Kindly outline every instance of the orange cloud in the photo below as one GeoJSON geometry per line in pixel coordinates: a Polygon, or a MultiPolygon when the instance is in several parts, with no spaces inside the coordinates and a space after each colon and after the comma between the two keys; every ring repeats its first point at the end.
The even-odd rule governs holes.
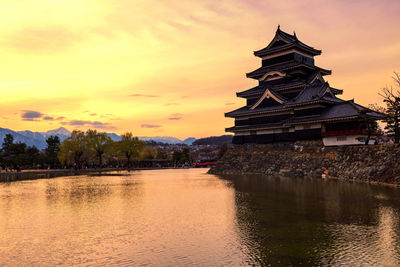
{"type": "Polygon", "coordinates": [[[148,124],[141,124],[141,128],[160,128],[161,126],[162,125],[148,124]]]}

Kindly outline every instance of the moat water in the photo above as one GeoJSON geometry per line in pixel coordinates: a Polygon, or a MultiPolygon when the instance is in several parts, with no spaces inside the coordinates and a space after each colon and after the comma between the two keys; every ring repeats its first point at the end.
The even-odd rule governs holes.
{"type": "Polygon", "coordinates": [[[100,265],[105,266],[241,266],[245,265],[266,266],[400,266],[400,189],[374,185],[295,178],[247,176],[223,177],[206,174],[207,169],[180,169],[141,171],[126,173],[113,173],[101,176],[74,176],[6,183],[0,183],[0,266],[100,265]]]}

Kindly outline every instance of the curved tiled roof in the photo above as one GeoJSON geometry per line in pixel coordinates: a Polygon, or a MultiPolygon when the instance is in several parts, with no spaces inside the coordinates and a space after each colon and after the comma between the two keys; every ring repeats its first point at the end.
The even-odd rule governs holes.
{"type": "Polygon", "coordinates": [[[316,66],[310,63],[304,62],[300,62],[296,60],[292,60],[290,61],[285,62],[278,64],[277,64],[270,66],[263,66],[253,71],[246,74],[246,77],[251,78],[257,79],[267,73],[273,71],[283,71],[296,68],[299,67],[305,67],[313,70],[318,71],[322,74],[320,75],[326,75],[331,74],[331,71],[316,66]]]}
{"type": "Polygon", "coordinates": [[[308,52],[314,55],[318,55],[321,54],[321,50],[318,50],[312,47],[307,45],[299,40],[298,39],[296,35],[292,35],[287,33],[283,31],[278,27],[274,38],[267,47],[264,48],[256,51],[254,51],[254,55],[257,56],[263,56],[267,54],[273,53],[277,51],[287,49],[293,47],[297,47],[307,51],[308,52]],[[287,43],[278,46],[272,47],[272,46],[277,40],[282,40],[287,43]]]}
{"type": "Polygon", "coordinates": [[[307,85],[305,81],[294,81],[289,83],[273,85],[269,86],[270,85],[259,85],[257,86],[241,92],[238,92],[237,95],[239,97],[244,97],[264,93],[265,90],[269,88],[275,91],[275,92],[280,91],[283,89],[287,89],[299,87],[307,85]]]}
{"type": "MultiPolygon", "coordinates": [[[[284,101],[281,106],[272,106],[260,108],[250,109],[250,106],[246,106],[225,114],[225,116],[232,117],[248,114],[256,113],[273,112],[277,112],[285,110],[294,106],[304,105],[311,104],[319,102],[332,103],[330,104],[341,103],[345,101],[336,97],[333,92],[330,92],[331,88],[328,83],[324,83],[319,85],[310,87],[306,87],[294,98],[288,100],[282,97],[280,99],[284,101]]],[[[277,96],[281,96],[272,89],[268,88],[269,89],[264,88],[262,92],[263,94],[268,89],[277,96]]],[[[263,87],[256,87],[249,90],[259,90],[261,91],[263,87]]]]}
{"type": "Polygon", "coordinates": [[[228,131],[241,131],[260,129],[264,129],[282,127],[287,127],[292,126],[296,124],[313,123],[318,122],[325,122],[342,120],[349,120],[362,117],[361,111],[365,110],[367,116],[373,119],[380,119],[384,118],[384,115],[373,111],[366,108],[360,105],[355,103],[352,100],[348,101],[343,101],[343,99],[341,103],[337,103],[326,108],[322,113],[312,117],[291,119],[284,120],[278,123],[260,124],[245,126],[236,126],[225,129],[228,131]]]}

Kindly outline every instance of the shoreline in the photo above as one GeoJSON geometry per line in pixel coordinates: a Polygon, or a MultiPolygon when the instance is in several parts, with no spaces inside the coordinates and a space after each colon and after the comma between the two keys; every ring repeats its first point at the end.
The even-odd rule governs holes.
{"type": "Polygon", "coordinates": [[[398,184],[376,181],[360,180],[353,178],[354,179],[349,179],[332,176],[328,175],[324,178],[316,176],[305,176],[297,177],[294,175],[288,175],[288,172],[281,173],[277,173],[269,175],[264,173],[255,172],[239,173],[220,173],[210,172],[210,171],[206,173],[219,176],[241,176],[248,175],[252,176],[252,175],[256,176],[265,177],[282,177],[294,179],[303,179],[318,180],[327,181],[332,180],[344,182],[349,183],[353,183],[369,185],[376,185],[395,188],[399,188],[400,190],[400,184],[398,184]]]}
{"type": "Polygon", "coordinates": [[[168,167],[154,168],[148,167],[150,168],[130,168],[132,169],[124,168],[116,168],[94,169],[83,169],[79,170],[69,169],[40,170],[23,170],[19,172],[0,172],[0,183],[28,180],[44,179],[48,179],[66,176],[82,175],[87,174],[106,173],[113,172],[130,171],[153,170],[178,169],[173,167],[168,167]]]}
{"type": "Polygon", "coordinates": [[[343,180],[371,184],[375,184],[390,185],[396,187],[400,187],[400,162],[397,160],[400,156],[400,146],[394,145],[359,146],[337,147],[327,147],[323,148],[322,144],[315,141],[289,143],[280,143],[260,145],[251,145],[235,146],[229,149],[221,159],[210,169],[209,173],[223,175],[240,175],[249,175],[254,174],[270,176],[271,175],[288,175],[292,177],[305,177],[310,178],[343,180]],[[303,148],[296,150],[296,146],[303,148]]]}
{"type": "Polygon", "coordinates": [[[355,179],[351,180],[343,178],[336,177],[332,177],[328,175],[326,178],[322,178],[320,179],[327,180],[335,180],[342,181],[346,182],[363,184],[376,185],[385,186],[389,187],[400,188],[400,184],[389,183],[377,181],[369,181],[359,180],[355,179]]]}

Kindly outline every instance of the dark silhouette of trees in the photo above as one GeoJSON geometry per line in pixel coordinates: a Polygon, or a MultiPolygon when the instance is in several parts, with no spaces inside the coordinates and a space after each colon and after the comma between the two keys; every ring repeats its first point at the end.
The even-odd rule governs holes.
{"type": "Polygon", "coordinates": [[[149,146],[147,146],[143,148],[140,154],[140,159],[143,160],[149,160],[156,159],[158,155],[158,153],[157,149],[154,148],[149,146]]]}
{"type": "Polygon", "coordinates": [[[9,134],[6,134],[6,135],[3,141],[2,146],[2,150],[6,152],[13,143],[14,139],[13,135],[9,134]]]}
{"type": "Polygon", "coordinates": [[[55,168],[55,166],[59,165],[59,161],[57,156],[59,151],[60,151],[60,140],[58,136],[50,136],[50,137],[46,139],[47,146],[45,150],[43,163],[48,165],[49,167],[54,168],[55,168]]]}
{"type": "Polygon", "coordinates": [[[364,120],[367,130],[367,136],[365,140],[365,145],[368,145],[372,135],[376,133],[377,132],[379,128],[378,124],[375,120],[370,118],[370,117],[366,114],[372,110],[369,109],[364,109],[360,111],[360,114],[364,120]]]}
{"type": "Polygon", "coordinates": [[[397,88],[399,89],[395,90],[394,91],[393,87],[387,87],[383,88],[380,94],[384,99],[384,102],[386,105],[385,113],[387,117],[383,121],[387,123],[385,129],[389,134],[394,136],[394,143],[400,143],[400,74],[395,71],[393,79],[397,88]]]}
{"type": "Polygon", "coordinates": [[[39,149],[34,146],[30,147],[29,145],[25,150],[25,154],[27,155],[27,159],[29,162],[30,166],[34,167],[35,163],[36,163],[38,158],[40,154],[40,153],[39,149]]]}
{"type": "Polygon", "coordinates": [[[0,164],[4,167],[9,167],[18,170],[22,167],[28,167],[30,168],[35,166],[38,161],[39,155],[39,150],[34,146],[28,146],[24,143],[13,143],[14,139],[11,134],[7,134],[4,139],[2,145],[1,154],[0,158],[1,160],[0,164]]]}
{"type": "Polygon", "coordinates": [[[60,140],[58,136],[50,136],[50,137],[46,139],[47,147],[45,150],[45,152],[48,156],[52,157],[56,157],[58,152],[59,152],[60,140]]]}
{"type": "Polygon", "coordinates": [[[173,162],[175,165],[182,164],[189,162],[190,162],[190,151],[188,148],[184,148],[181,150],[177,150],[173,152],[172,158],[173,162]]]}

